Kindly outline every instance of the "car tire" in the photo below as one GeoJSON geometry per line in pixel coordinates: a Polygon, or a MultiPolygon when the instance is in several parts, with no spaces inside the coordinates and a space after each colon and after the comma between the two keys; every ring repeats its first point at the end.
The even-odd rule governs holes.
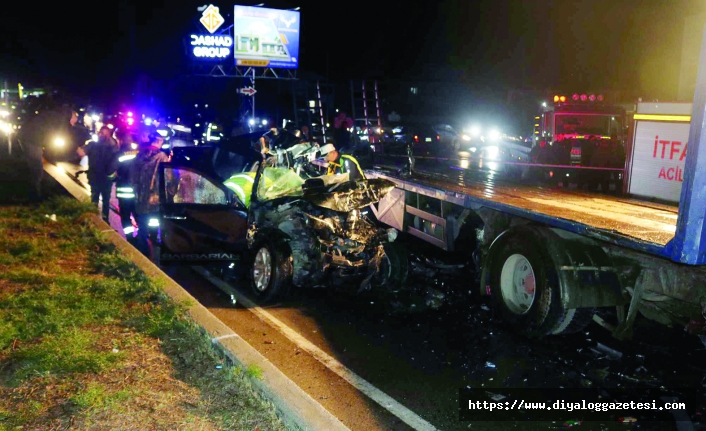
{"type": "Polygon", "coordinates": [[[264,242],[259,244],[253,249],[256,252],[252,255],[250,272],[251,278],[251,290],[256,298],[265,303],[271,302],[280,297],[286,290],[290,283],[292,274],[292,262],[282,250],[282,245],[278,246],[271,242],[264,242]]]}
{"type": "Polygon", "coordinates": [[[385,290],[389,292],[395,292],[401,288],[407,280],[409,269],[409,257],[406,249],[400,245],[395,243],[386,243],[384,246],[385,254],[381,263],[379,272],[373,279],[373,287],[385,290]]]}

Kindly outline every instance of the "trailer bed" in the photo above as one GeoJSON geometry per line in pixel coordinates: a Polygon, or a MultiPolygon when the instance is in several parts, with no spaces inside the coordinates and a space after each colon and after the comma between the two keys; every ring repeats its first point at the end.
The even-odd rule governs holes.
{"type": "Polygon", "coordinates": [[[544,186],[534,186],[500,177],[490,172],[479,172],[456,170],[447,170],[443,173],[437,172],[417,172],[410,176],[404,176],[394,171],[374,170],[367,173],[369,177],[386,178],[396,183],[398,188],[432,197],[468,208],[486,207],[619,245],[662,256],[668,256],[665,247],[675,234],[679,207],[604,195],[544,186]]]}

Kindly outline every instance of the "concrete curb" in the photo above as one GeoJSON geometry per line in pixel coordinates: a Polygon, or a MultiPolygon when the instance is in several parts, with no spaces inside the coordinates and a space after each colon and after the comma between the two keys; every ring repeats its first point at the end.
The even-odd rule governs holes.
{"type": "MultiPolygon", "coordinates": [[[[252,385],[265,398],[273,403],[285,425],[291,428],[311,430],[351,431],[344,424],[298,386],[260,353],[220,320],[152,262],[124,239],[97,215],[92,215],[91,220],[111,243],[152,279],[161,283],[163,291],[177,302],[190,304],[187,308],[189,316],[210,335],[214,344],[236,364],[244,367],[257,366],[262,370],[262,379],[251,378],[252,385]]],[[[45,171],[78,200],[85,201],[89,199],[86,190],[74,182],[61,170],[55,166],[45,162],[45,171]]]]}

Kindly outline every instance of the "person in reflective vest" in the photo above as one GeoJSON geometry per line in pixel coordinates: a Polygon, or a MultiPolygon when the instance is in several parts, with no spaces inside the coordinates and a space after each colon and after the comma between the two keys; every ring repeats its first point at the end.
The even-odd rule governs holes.
{"type": "Polygon", "coordinates": [[[327,175],[332,175],[336,174],[349,173],[349,181],[357,181],[366,179],[365,175],[356,158],[350,155],[340,154],[334,145],[329,143],[321,147],[320,153],[328,163],[327,175]]]}
{"type": "MultiPolygon", "coordinates": [[[[222,184],[234,191],[239,200],[244,204],[246,208],[249,208],[251,199],[252,191],[256,174],[256,172],[243,172],[232,176],[222,184]]],[[[267,178],[261,178],[261,181],[265,181],[265,189],[271,185],[271,180],[267,178]]]]}
{"type": "Polygon", "coordinates": [[[120,148],[120,152],[118,158],[118,165],[116,185],[116,197],[118,198],[121,221],[123,232],[128,240],[132,240],[135,230],[131,217],[135,212],[135,194],[129,178],[130,167],[139,152],[138,144],[134,142],[132,135],[126,130],[119,130],[116,135],[120,148]]]}

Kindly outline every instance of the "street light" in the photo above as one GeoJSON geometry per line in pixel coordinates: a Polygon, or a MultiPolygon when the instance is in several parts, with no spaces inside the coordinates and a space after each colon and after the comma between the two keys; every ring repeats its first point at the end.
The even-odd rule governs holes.
{"type": "Polygon", "coordinates": [[[547,107],[547,103],[546,102],[542,102],[542,107],[546,107],[545,108],[547,107]]]}

